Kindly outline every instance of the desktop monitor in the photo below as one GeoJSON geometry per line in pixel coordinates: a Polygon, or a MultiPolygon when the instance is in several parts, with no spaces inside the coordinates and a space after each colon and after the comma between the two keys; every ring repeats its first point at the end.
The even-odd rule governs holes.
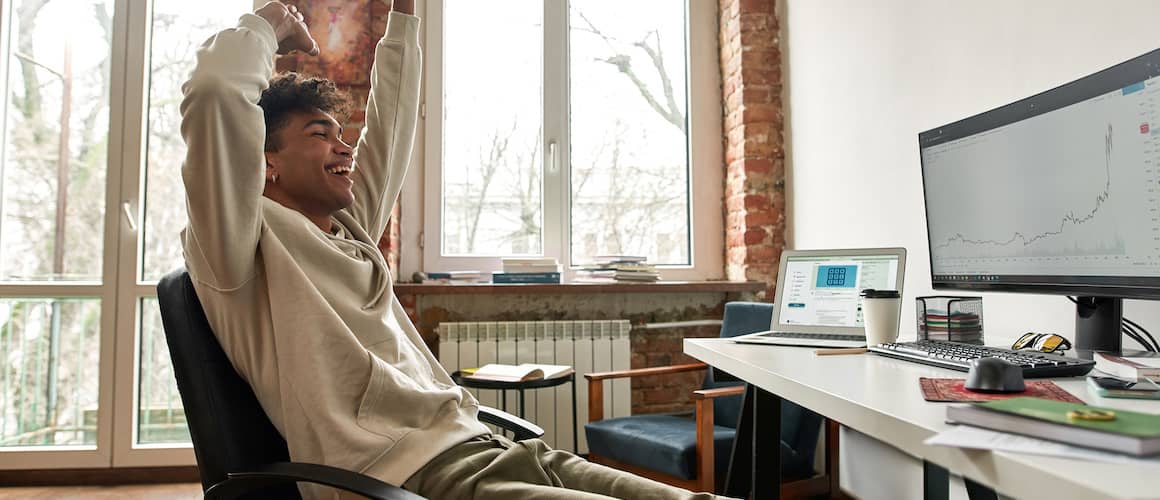
{"type": "Polygon", "coordinates": [[[1044,92],[919,134],[919,142],[932,281],[935,289],[1074,295],[1077,306],[1075,344],[1078,349],[1121,350],[1122,298],[1160,299],[1160,54],[1157,50],[1044,92]]]}

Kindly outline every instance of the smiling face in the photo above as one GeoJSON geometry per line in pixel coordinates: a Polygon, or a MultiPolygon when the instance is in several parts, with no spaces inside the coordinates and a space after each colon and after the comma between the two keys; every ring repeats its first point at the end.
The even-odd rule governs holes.
{"type": "Polygon", "coordinates": [[[265,157],[266,163],[266,183],[263,195],[303,214],[324,231],[331,231],[331,215],[351,205],[354,200],[351,180],[352,148],[341,140],[342,128],[340,124],[350,106],[350,97],[338,89],[332,80],[290,72],[276,75],[262,93],[258,105],[262,108],[266,129],[265,157]]]}
{"type": "Polygon", "coordinates": [[[274,131],[277,150],[266,152],[266,186],[263,194],[289,208],[299,211],[325,230],[330,230],[330,215],[351,205],[354,201],[351,176],[353,149],[341,139],[342,128],[331,114],[316,109],[309,112],[291,112],[283,126],[274,131]]]}

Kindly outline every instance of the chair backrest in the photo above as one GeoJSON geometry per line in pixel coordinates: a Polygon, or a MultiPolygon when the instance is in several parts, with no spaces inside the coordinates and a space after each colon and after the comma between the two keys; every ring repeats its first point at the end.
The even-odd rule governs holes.
{"type": "MultiPolygon", "coordinates": [[[[812,464],[815,447],[821,428],[822,416],[786,400],[782,400],[781,431],[781,439],[788,445],[807,463],[812,464]]],[[[745,302],[728,302],[725,307],[720,337],[732,337],[770,329],[774,305],[767,303],[745,302]]],[[[740,415],[742,400],[741,395],[717,399],[714,403],[714,421],[715,425],[735,428],[740,415]]],[[[704,387],[710,388],[740,385],[738,381],[718,381],[717,378],[737,380],[730,376],[718,376],[718,370],[709,370],[704,387]]],[[[811,355],[809,349],[803,349],[803,355],[811,355]]]]}
{"type": "MultiPolygon", "coordinates": [[[[209,325],[190,278],[185,269],[177,269],[161,279],[157,287],[159,305],[174,372],[189,427],[204,490],[226,479],[227,472],[252,470],[258,465],[289,461],[287,444],[268,419],[249,386],[237,373],[223,351],[209,325]]],[[[289,483],[253,493],[252,498],[299,498],[295,484],[289,483]]]]}
{"type": "MultiPolygon", "coordinates": [[[[773,304],[752,302],[730,302],[725,304],[722,326],[720,332],[720,338],[732,337],[770,329],[773,310],[773,304]]],[[[721,426],[735,428],[737,424],[742,402],[741,396],[732,396],[718,399],[714,401],[714,424],[721,426]]],[[[704,389],[742,385],[743,383],[730,376],[720,376],[720,372],[715,369],[709,369],[703,387],[704,389]]]]}

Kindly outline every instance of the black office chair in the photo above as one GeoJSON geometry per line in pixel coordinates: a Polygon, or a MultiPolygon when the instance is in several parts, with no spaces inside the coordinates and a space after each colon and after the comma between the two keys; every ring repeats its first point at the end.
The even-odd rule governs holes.
{"type": "MultiPolygon", "coordinates": [[[[286,442],[273,426],[259,404],[250,387],[235,371],[210,328],[188,273],[179,268],[161,279],[157,287],[159,304],[176,380],[183,403],[206,499],[259,498],[300,499],[296,481],[317,483],[342,489],[375,499],[406,500],[422,498],[401,488],[352,471],[316,464],[290,462],[286,442]]],[[[496,409],[481,407],[479,420],[512,431],[517,440],[543,436],[543,430],[531,423],[496,409]]]]}

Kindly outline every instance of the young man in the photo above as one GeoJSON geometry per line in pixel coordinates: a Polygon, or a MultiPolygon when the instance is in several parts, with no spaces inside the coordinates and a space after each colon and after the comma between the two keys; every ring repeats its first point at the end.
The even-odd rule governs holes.
{"type": "MultiPolygon", "coordinates": [[[[427,348],[393,293],[390,274],[377,246],[406,173],[416,125],[420,76],[419,21],[413,15],[413,0],[394,0],[384,37],[377,43],[364,129],[354,149],[341,139],[346,100],[328,80],[291,74],[271,78],[274,56],[296,50],[315,55],[319,50],[297,9],[273,1],[208,40],[198,51],[196,68],[183,88],[182,133],[189,150],[183,169],[190,221],[182,236],[187,266],[216,335],[238,372],[249,382],[268,416],[287,441],[292,459],[359,471],[432,498],[674,498],[708,498],[587,462],[569,453],[551,450],[539,439],[515,443],[493,434],[477,420],[477,400],[452,381],[427,348]]],[[[334,497],[334,490],[303,485],[305,497],[334,497]]]]}

